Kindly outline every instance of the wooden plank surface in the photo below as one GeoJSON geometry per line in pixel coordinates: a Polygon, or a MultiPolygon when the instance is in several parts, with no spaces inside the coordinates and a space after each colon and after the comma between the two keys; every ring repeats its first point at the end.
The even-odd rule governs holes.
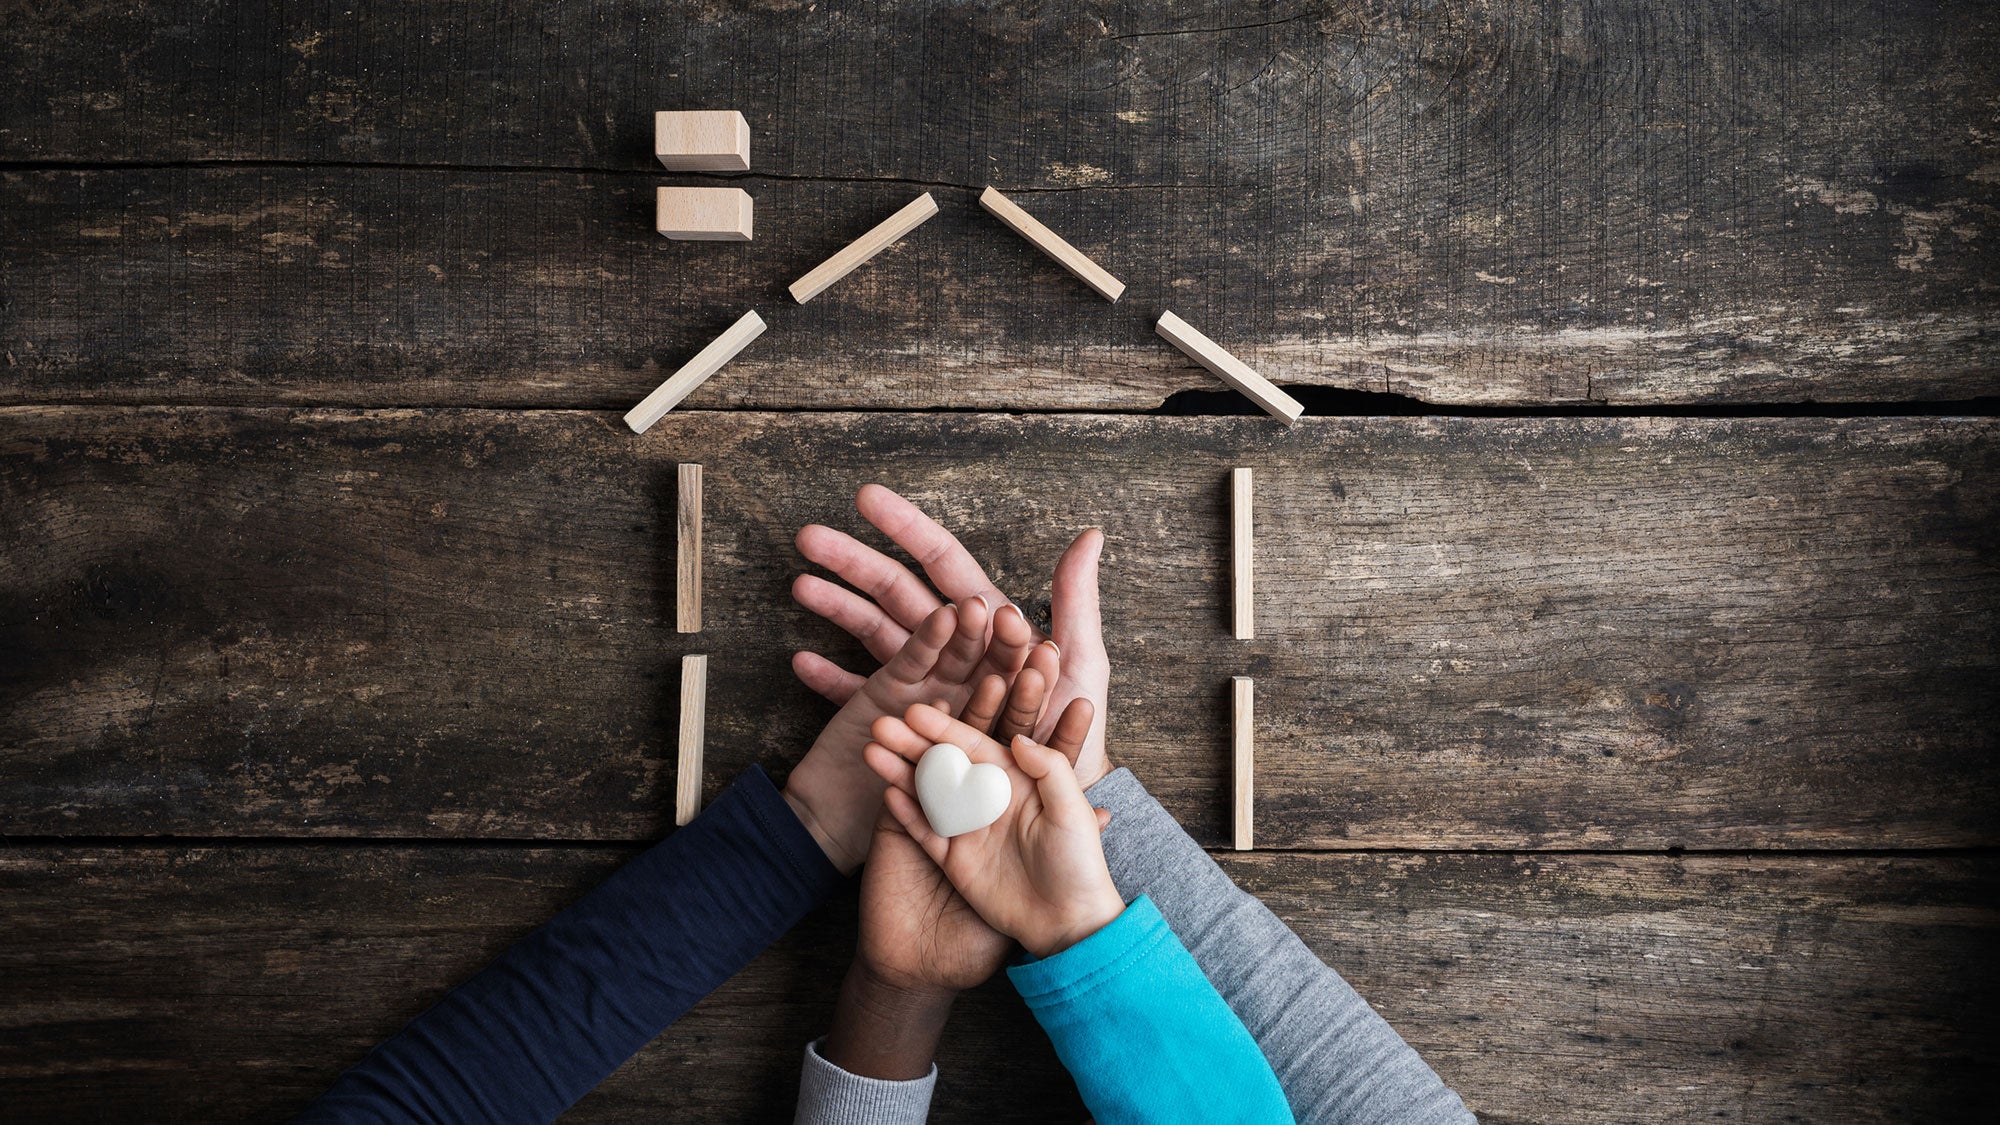
{"type": "MultiPolygon", "coordinates": [[[[1381,1010],[1488,1122],[1978,1120],[1994,1106],[1996,863],[1990,858],[1261,854],[1223,860],[1381,1010]]],[[[629,855],[625,850],[364,846],[184,848],[139,846],[120,849],[15,847],[0,851],[0,888],[10,912],[0,943],[0,1057],[11,1122],[143,1118],[161,1121],[274,1120],[297,1108],[376,1041],[629,855]]],[[[573,1113],[580,1121],[789,1121],[802,1044],[824,1031],[852,940],[853,906],[828,906],[643,1051],[573,1113]]],[[[945,1035],[935,1121],[1082,1121],[1066,1075],[1004,981],[963,998],[945,1035]],[[981,1062],[997,1056],[1016,1065],[1004,1073],[981,1062]]]]}
{"type": "Polygon", "coordinates": [[[933,189],[945,208],[924,230],[808,306],[793,306],[782,287],[907,199],[906,185],[786,182],[755,188],[760,238],[744,245],[662,241],[652,228],[653,177],[356,169],[196,169],[0,172],[0,343],[8,363],[0,401],[629,407],[748,307],[761,306],[774,331],[691,398],[689,406],[1063,409],[1152,408],[1177,391],[1227,388],[1152,332],[1151,317],[1169,303],[1195,325],[1229,325],[1236,356],[1283,386],[1335,386],[1472,405],[1965,398],[2000,391],[2000,352],[1979,283],[1997,272],[1984,209],[1958,224],[1982,238],[1943,235],[1920,273],[1897,269],[1898,230],[1820,207],[1825,248],[1791,280],[1761,273],[1785,248],[1757,246],[1737,292],[1721,265],[1674,288],[1562,265],[1581,288],[1478,284],[1434,291],[1456,268],[1415,249],[1364,243],[1326,258],[1300,230],[1271,220],[1257,192],[1241,188],[1099,188],[1034,196],[1036,208],[1088,252],[1113,255],[1130,290],[1109,307],[975,208],[971,193],[933,189]],[[1618,309],[1615,319],[1551,317],[1547,305],[1618,309]]]}
{"type": "Polygon", "coordinates": [[[1197,326],[1232,325],[1238,357],[1278,382],[1404,393],[1438,403],[1773,402],[1963,398],[2000,392],[1990,280],[2000,272],[2000,191],[1988,101],[2000,82],[2000,16],[1983,0],[1880,7],[1694,0],[1406,2],[1338,7],[1135,3],[1029,13],[935,0],[904,0],[853,13],[718,4],[681,12],[637,0],[547,11],[373,1],[339,12],[291,0],[258,13],[182,0],[111,12],[92,5],[17,6],[0,18],[0,172],[0,331],[6,400],[605,407],[648,390],[753,289],[766,296],[922,189],[946,207],[923,242],[873,264],[744,374],[788,374],[803,354],[825,362],[818,380],[759,378],[711,388],[695,405],[1131,409],[1213,381],[1144,337],[1140,319],[1170,305],[1197,326]],[[756,137],[756,249],[660,246],[646,211],[661,174],[651,154],[652,111],[692,99],[744,107],[756,137]],[[989,181],[1016,195],[1087,254],[1116,263],[1132,294],[1109,310],[977,211],[973,195],[989,181]]]}
{"type": "Polygon", "coordinates": [[[676,413],[639,439],[606,413],[9,408],[0,420],[0,831],[44,833],[644,839],[661,831],[671,806],[676,662],[687,651],[713,653],[706,760],[713,780],[760,761],[782,774],[828,714],[788,673],[793,649],[857,650],[788,602],[796,528],[814,521],[855,528],[850,497],[866,481],[890,482],[948,521],[1034,616],[1046,615],[1046,578],[1062,546],[1086,526],[1103,526],[1113,754],[1142,765],[1175,815],[1211,844],[1228,838],[1228,677],[1258,680],[1260,847],[1990,847],[2000,778],[2000,567],[2000,424],[1970,419],[1311,419],[1291,433],[1262,419],[676,413]],[[1259,571],[1266,602],[1255,642],[1231,639],[1227,468],[1259,466],[1259,571]],[[675,463],[704,463],[708,602],[702,636],[674,633],[675,463]]]}

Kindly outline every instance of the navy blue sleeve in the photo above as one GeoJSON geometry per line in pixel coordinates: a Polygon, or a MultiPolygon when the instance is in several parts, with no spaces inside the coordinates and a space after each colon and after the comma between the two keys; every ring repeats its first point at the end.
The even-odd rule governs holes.
{"type": "Polygon", "coordinates": [[[762,769],[753,766],[691,822],[628,864],[572,906],[512,947],[368,1055],[297,1119],[299,1123],[508,1121],[547,1122],[557,1117],[714,988],[734,974],[844,882],[762,769]]]}

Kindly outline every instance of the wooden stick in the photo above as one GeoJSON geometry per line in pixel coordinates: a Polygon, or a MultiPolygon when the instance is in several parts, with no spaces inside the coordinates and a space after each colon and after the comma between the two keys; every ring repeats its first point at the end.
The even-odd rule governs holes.
{"type": "Polygon", "coordinates": [[[750,134],[747,119],[739,111],[657,111],[655,117],[655,155],[667,169],[675,171],[748,171],[750,167],[750,134]]]}
{"type": "Polygon", "coordinates": [[[1233,823],[1234,831],[1234,849],[1240,851],[1252,850],[1254,801],[1253,796],[1254,766],[1253,738],[1254,716],[1254,684],[1251,677],[1237,676],[1233,678],[1233,714],[1232,718],[1234,778],[1233,823]]]}
{"type": "Polygon", "coordinates": [[[677,517],[677,631],[681,633],[699,633],[702,628],[702,511],[703,467],[699,464],[678,464],[677,517]]]}
{"type": "Polygon", "coordinates": [[[1156,331],[1189,356],[1255,402],[1267,412],[1291,425],[1295,425],[1304,412],[1302,404],[1226,351],[1168,310],[1156,322],[1156,331]]]}
{"type": "Polygon", "coordinates": [[[978,199],[982,206],[1076,277],[1109,301],[1116,302],[1124,291],[1125,285],[1027,212],[989,185],[978,199]]]}
{"type": "Polygon", "coordinates": [[[1238,467],[1231,472],[1232,547],[1232,577],[1235,639],[1243,640],[1254,638],[1252,468],[1238,467]]]}
{"type": "Polygon", "coordinates": [[[753,236],[754,201],[747,192],[738,188],[660,186],[656,193],[656,230],[665,237],[676,240],[730,241],[750,241],[753,236]]]}
{"type": "Polygon", "coordinates": [[[689,654],[682,658],[678,758],[677,765],[675,823],[680,826],[689,823],[699,811],[701,804],[708,656],[689,654]]]}
{"type": "Polygon", "coordinates": [[[753,308],[733,324],[624,416],[625,423],[636,433],[643,433],[755,339],[765,331],[766,324],[753,308]]]}
{"type": "Polygon", "coordinates": [[[938,207],[932,195],[926,192],[792,284],[788,289],[796,301],[803,304],[851,272],[937,213],[938,207]]]}

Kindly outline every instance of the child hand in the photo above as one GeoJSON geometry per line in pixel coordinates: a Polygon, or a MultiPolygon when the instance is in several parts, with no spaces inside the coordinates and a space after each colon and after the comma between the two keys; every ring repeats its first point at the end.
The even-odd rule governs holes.
{"type": "Polygon", "coordinates": [[[1008,748],[929,705],[912,706],[902,719],[883,717],[873,724],[874,741],[865,750],[866,763],[890,785],[887,808],[975,910],[996,929],[1018,940],[1030,953],[1044,958],[1071,946],[1115,919],[1126,908],[1109,874],[1100,843],[1101,813],[1089,806],[1071,764],[1091,729],[1093,714],[1088,700],[1072,701],[1055,722],[1049,747],[1017,734],[1008,748]],[[990,826],[947,839],[932,832],[914,795],[915,764],[932,745],[947,742],[962,748],[974,762],[992,762],[1006,770],[1014,791],[1007,810],[990,826]]]}
{"type": "Polygon", "coordinates": [[[861,760],[875,719],[899,714],[914,703],[967,697],[974,674],[992,663],[1019,670],[1028,659],[1034,633],[1018,613],[990,614],[985,600],[974,598],[955,606],[942,606],[930,613],[881,668],[866,680],[825,727],[786,783],[785,797],[837,869],[850,874],[866,859],[881,806],[882,782],[861,760]],[[990,646],[986,638],[989,622],[994,630],[990,646]]]}
{"type": "MultiPolygon", "coordinates": [[[[886,809],[879,817],[860,889],[860,928],[855,960],[843,984],[832,1025],[820,1049],[824,1058],[851,1073],[889,1080],[918,1079],[929,1073],[945,1020],[958,992],[979,985],[1000,969],[1014,941],[991,927],[975,912],[901,825],[886,809]]],[[[1000,676],[989,676],[979,684],[960,719],[983,731],[997,731],[1002,738],[1033,729],[1054,676],[1045,674],[1033,659],[1010,688],[1000,676]]]]}
{"type": "MultiPolygon", "coordinates": [[[[978,985],[998,971],[1014,941],[995,930],[969,906],[942,871],[886,809],[879,818],[860,887],[861,914],[857,958],[868,975],[883,986],[908,992],[958,992],[978,985]]],[[[1010,687],[996,674],[980,682],[959,720],[975,729],[1005,739],[1034,730],[1054,678],[1032,660],[1010,687]]]]}

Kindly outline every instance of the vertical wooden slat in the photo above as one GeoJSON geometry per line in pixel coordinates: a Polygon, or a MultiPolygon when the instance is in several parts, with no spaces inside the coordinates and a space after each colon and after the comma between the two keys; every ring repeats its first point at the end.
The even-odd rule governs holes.
{"type": "Polygon", "coordinates": [[[677,631],[681,633],[699,633],[702,628],[702,464],[678,464],[677,548],[676,591],[677,631]]]}
{"type": "Polygon", "coordinates": [[[1252,677],[1236,676],[1233,680],[1233,714],[1232,718],[1234,777],[1233,827],[1235,851],[1247,851],[1253,848],[1254,776],[1254,683],[1252,677]]]}
{"type": "Polygon", "coordinates": [[[705,718],[707,658],[706,654],[688,654],[682,658],[679,740],[676,780],[675,823],[680,826],[689,823],[698,812],[701,804],[705,718]]]}
{"type": "Polygon", "coordinates": [[[1252,468],[1238,467],[1231,472],[1232,555],[1234,634],[1237,640],[1245,640],[1254,638],[1253,571],[1253,523],[1252,468]]]}

